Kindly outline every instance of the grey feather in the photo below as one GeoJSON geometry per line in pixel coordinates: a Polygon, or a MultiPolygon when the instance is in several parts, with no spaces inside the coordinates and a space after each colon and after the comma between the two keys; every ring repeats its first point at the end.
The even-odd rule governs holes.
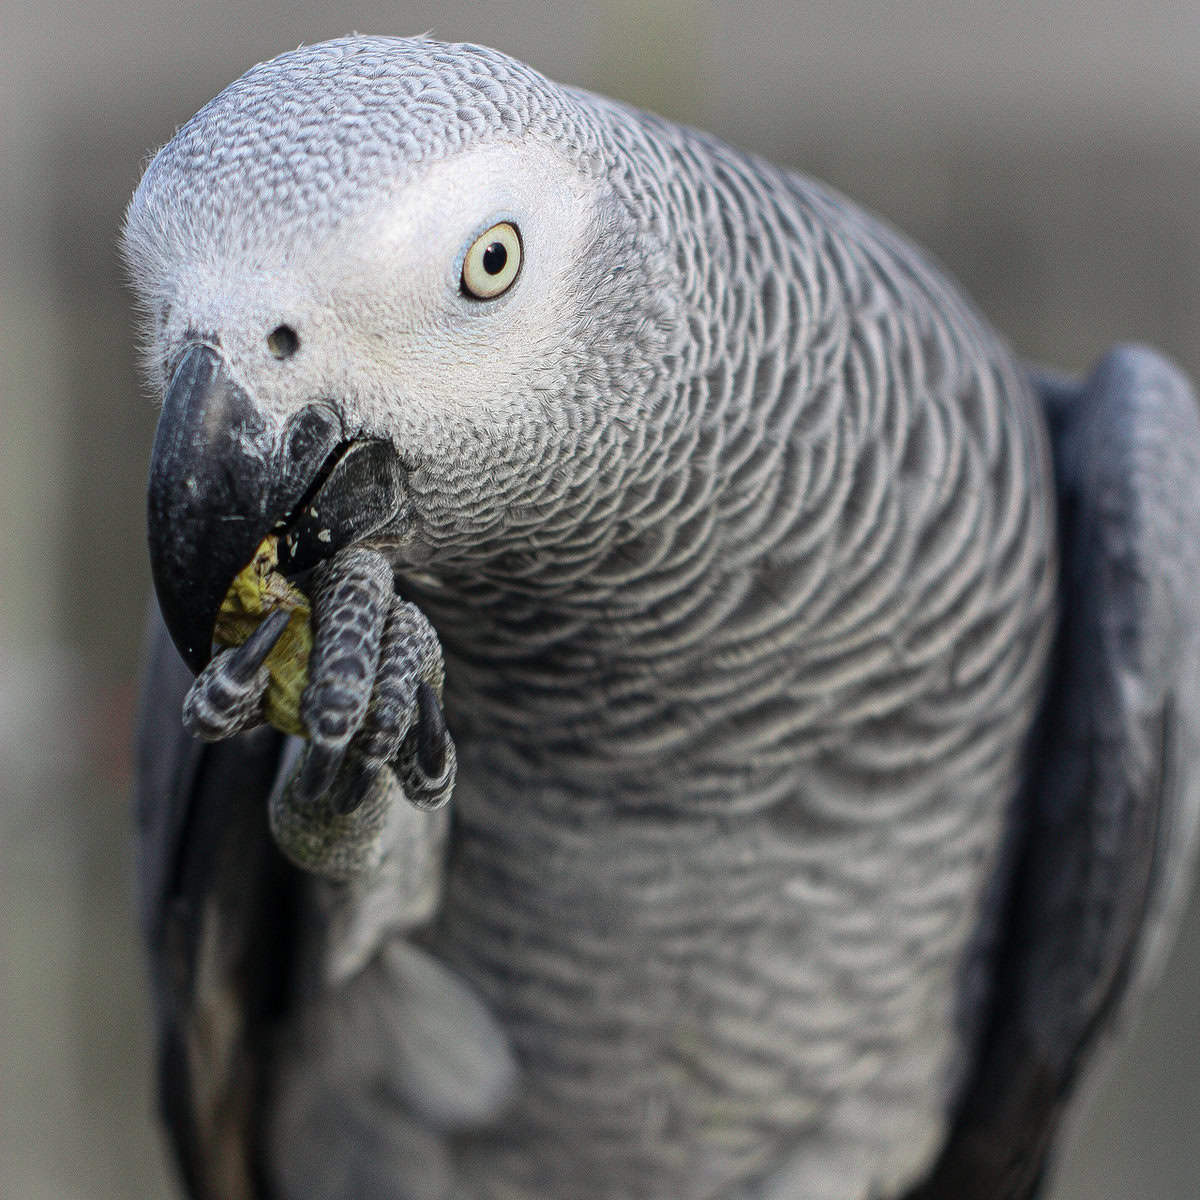
{"type": "MultiPolygon", "coordinates": [[[[1052,680],[1060,547],[1050,443],[1040,397],[1008,348],[921,251],[839,195],[701,134],[551,81],[493,51],[421,40],[357,38],[302,49],[255,68],[204,108],[153,160],[129,208],[124,245],[145,312],[149,377],[163,387],[187,345],[210,346],[254,405],[271,455],[305,404],[335,406],[345,436],[390,444],[403,468],[403,505],[368,541],[392,563],[397,591],[427,616],[445,651],[444,706],[459,769],[451,815],[383,820],[347,884],[277,868],[298,897],[285,986],[259,1038],[262,1086],[242,1092],[218,1057],[195,1064],[241,1096],[248,1175],[269,1194],[500,1198],[895,1198],[920,1181],[970,1120],[972,1088],[1012,1004],[1039,1022],[1066,1022],[1084,1053],[1131,957],[1165,936],[1168,885],[1187,860],[1193,798],[1166,805],[1176,850],[1089,858],[1099,839],[1073,838],[1081,901],[1121,912],[1121,931],[1028,941],[1024,904],[1051,870],[1034,837],[1057,790],[1090,814],[1154,824],[1156,803],[1093,793],[1079,775],[1156,777],[1161,700],[1181,677],[1169,648],[1200,626],[1168,558],[1195,536],[1195,503],[1170,503],[1142,473],[1110,504],[1118,480],[1079,466],[1080,447],[1112,426],[1138,456],[1169,428],[1184,460],[1200,445],[1177,384],[1150,387],[1124,357],[1094,384],[1097,435],[1052,404],[1063,487],[1105,547],[1147,531],[1144,571],[1163,584],[1145,608],[1098,588],[1096,551],[1067,523],[1064,635],[1052,680]],[[458,289],[464,249],[497,220],[519,227],[523,260],[511,290],[483,304],[458,289]],[[1117,690],[1081,675],[1075,640],[1116,623],[1138,646],[1117,690]],[[1113,761],[1030,741],[1044,696],[1046,730],[1105,726],[1113,761]],[[284,323],[300,347],[284,361],[267,352],[267,334],[284,323]],[[1166,395],[1179,428],[1162,424],[1150,396],[1166,395]],[[1082,979],[1090,990],[1082,1007],[1063,1000],[1082,979]],[[1099,607],[1073,625],[1080,592],[1099,607]]],[[[181,771],[193,752],[176,735],[154,759],[145,867],[163,904],[163,859],[183,837],[171,813],[203,799],[181,771]]],[[[405,813],[403,772],[378,775],[371,803],[405,813]]],[[[209,1000],[193,986],[170,1013],[186,1026],[209,1000]]],[[[243,937],[261,926],[259,896],[242,907],[243,937]]],[[[270,783],[236,800],[265,811],[270,783]]],[[[289,759],[271,805],[289,804],[289,759]]],[[[185,1112],[174,1123],[185,1147],[197,1120],[185,1112]]],[[[251,842],[273,863],[266,827],[251,842]]],[[[196,1195],[234,1195],[204,1181],[196,1195]]]]}
{"type": "Polygon", "coordinates": [[[1050,690],[1024,798],[1020,855],[994,990],[989,1028],[953,1131],[934,1174],[913,1200],[1025,1200],[1045,1181],[1055,1134],[1083,1075],[1156,972],[1191,880],[1200,791],[1195,765],[1200,722],[1200,545],[1195,536],[1200,504],[1200,412],[1189,384],[1170,363],[1141,347],[1111,351],[1082,386],[1048,378],[1041,383],[1054,437],[1059,482],[1064,601],[1054,683],[1050,690]]]}

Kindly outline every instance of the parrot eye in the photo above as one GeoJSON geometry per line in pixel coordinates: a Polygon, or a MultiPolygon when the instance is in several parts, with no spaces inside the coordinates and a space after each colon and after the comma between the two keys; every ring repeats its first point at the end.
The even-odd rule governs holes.
{"type": "Polygon", "coordinates": [[[277,327],[269,333],[266,340],[268,349],[273,356],[281,361],[287,359],[295,354],[299,347],[299,337],[293,328],[285,324],[277,327]]]}
{"type": "Polygon", "coordinates": [[[518,230],[511,223],[503,222],[491,227],[473,242],[467,252],[463,263],[461,285],[464,295],[478,299],[492,299],[509,289],[519,273],[522,261],[522,248],[518,230]]]}

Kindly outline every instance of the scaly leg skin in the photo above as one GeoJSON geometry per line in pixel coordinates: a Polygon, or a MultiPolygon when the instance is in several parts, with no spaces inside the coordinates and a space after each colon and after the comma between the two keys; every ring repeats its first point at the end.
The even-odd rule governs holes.
{"type": "MultiPolygon", "coordinates": [[[[297,772],[270,799],[271,830],[282,850],[301,867],[338,881],[364,877],[374,871],[405,826],[390,816],[403,799],[422,811],[438,808],[450,798],[456,776],[456,756],[440,707],[444,670],[440,641],[421,610],[395,596],[392,570],[381,554],[352,547],[317,568],[312,582],[313,648],[309,664],[309,681],[301,700],[301,718],[310,736],[297,772]]],[[[243,646],[218,652],[194,682],[184,702],[183,723],[195,736],[214,742],[262,724],[269,673],[263,662],[287,624],[288,614],[279,610],[267,616],[243,646]]]]}
{"type": "Polygon", "coordinates": [[[185,698],[182,716],[184,727],[196,737],[208,741],[220,740],[261,724],[264,720],[263,707],[269,676],[264,661],[288,624],[289,614],[281,609],[268,615],[242,646],[219,652],[197,677],[185,698]]]}
{"type": "Polygon", "coordinates": [[[438,637],[420,610],[394,596],[392,569],[378,552],[354,549],[343,551],[315,572],[313,594],[313,650],[300,714],[311,737],[298,771],[271,799],[270,821],[278,845],[301,867],[335,880],[362,878],[375,870],[390,847],[390,815],[400,799],[426,810],[447,802],[453,787],[457,762],[438,702],[444,670],[438,637]]]}
{"type": "MultiPolygon", "coordinates": [[[[394,598],[383,633],[383,646],[373,701],[353,747],[363,776],[373,776],[389,763],[398,776],[408,801],[424,811],[438,808],[448,800],[453,786],[456,768],[454,746],[446,728],[439,701],[444,674],[440,644],[426,617],[416,606],[394,598]]],[[[355,807],[365,793],[352,785],[340,796],[347,809],[355,807]]]]}

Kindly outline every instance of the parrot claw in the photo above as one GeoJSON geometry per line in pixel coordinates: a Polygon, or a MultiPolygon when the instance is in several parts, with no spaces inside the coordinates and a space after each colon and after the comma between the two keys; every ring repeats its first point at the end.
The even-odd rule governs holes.
{"type": "Polygon", "coordinates": [[[265,661],[288,624],[289,613],[280,609],[269,614],[242,645],[219,652],[195,680],[185,699],[182,717],[185,728],[195,736],[207,741],[224,739],[262,722],[264,698],[269,679],[265,661]]]}
{"type": "Polygon", "coordinates": [[[309,807],[332,786],[344,757],[344,750],[323,745],[312,744],[309,748],[292,788],[292,796],[298,805],[309,807]]]}
{"type": "MultiPolygon", "coordinates": [[[[406,799],[417,808],[427,810],[438,808],[450,798],[456,771],[454,749],[436,691],[429,683],[422,681],[415,688],[416,720],[391,762],[399,777],[406,799]]],[[[332,803],[340,814],[347,815],[355,811],[370,793],[380,775],[390,764],[364,757],[352,749],[353,770],[348,769],[333,787],[332,803]]],[[[330,774],[327,786],[333,785],[335,771],[330,774]]]]}
{"type": "Polygon", "coordinates": [[[233,651],[230,670],[232,676],[245,683],[251,682],[282,635],[290,618],[290,613],[284,609],[276,609],[267,616],[244,643],[233,651]]]}
{"type": "Polygon", "coordinates": [[[446,748],[448,740],[448,731],[438,697],[430,685],[423,680],[418,686],[416,695],[418,706],[416,761],[427,776],[436,777],[442,774],[445,768],[446,748]]]}
{"type": "Polygon", "coordinates": [[[358,810],[375,785],[380,775],[380,770],[364,764],[359,760],[354,760],[354,769],[347,774],[347,778],[331,791],[330,799],[334,810],[341,816],[348,816],[358,810]]]}
{"type": "Polygon", "coordinates": [[[391,567],[378,552],[350,548],[317,568],[312,606],[314,634],[308,684],[301,701],[301,715],[311,740],[300,769],[272,802],[272,828],[281,847],[299,865],[329,877],[348,878],[373,868],[383,856],[379,843],[386,835],[385,810],[401,796],[419,810],[435,809],[449,800],[456,774],[456,758],[439,699],[443,677],[442,650],[435,631],[419,608],[395,596],[391,567]]]}
{"type": "Polygon", "coordinates": [[[417,690],[418,717],[414,733],[416,749],[403,760],[400,769],[401,779],[408,801],[420,809],[429,810],[438,808],[449,800],[456,774],[456,761],[454,748],[436,692],[428,683],[421,682],[417,690]]]}
{"type": "MultiPolygon", "coordinates": [[[[345,783],[364,795],[376,773],[392,768],[408,801],[421,810],[438,807],[449,799],[456,775],[456,758],[439,699],[444,670],[440,642],[426,617],[416,606],[395,597],[384,631],[374,695],[362,727],[350,749],[360,765],[356,780],[345,783]]],[[[344,802],[353,805],[357,802],[348,796],[344,802]]]]}

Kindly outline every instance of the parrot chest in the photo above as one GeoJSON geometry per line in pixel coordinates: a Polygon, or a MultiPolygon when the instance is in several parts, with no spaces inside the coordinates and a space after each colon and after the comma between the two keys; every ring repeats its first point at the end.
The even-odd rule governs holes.
{"type": "Polygon", "coordinates": [[[937,1135],[961,1034],[953,1033],[958,971],[972,929],[998,817],[980,819],[980,806],[928,800],[939,813],[902,831],[895,822],[859,827],[806,816],[796,800],[737,818],[614,813],[547,790],[536,795],[478,783],[467,756],[456,799],[458,826],[434,948],[468,979],[499,1019],[522,1067],[521,1094],[494,1135],[469,1139],[463,1151],[466,1174],[479,1177],[480,1196],[721,1196],[810,1143],[816,1155],[849,1155],[826,1168],[845,1179],[854,1162],[876,1168],[904,1137],[919,1149],[937,1135]],[[502,1178],[512,1190],[490,1190],[502,1178]]]}

